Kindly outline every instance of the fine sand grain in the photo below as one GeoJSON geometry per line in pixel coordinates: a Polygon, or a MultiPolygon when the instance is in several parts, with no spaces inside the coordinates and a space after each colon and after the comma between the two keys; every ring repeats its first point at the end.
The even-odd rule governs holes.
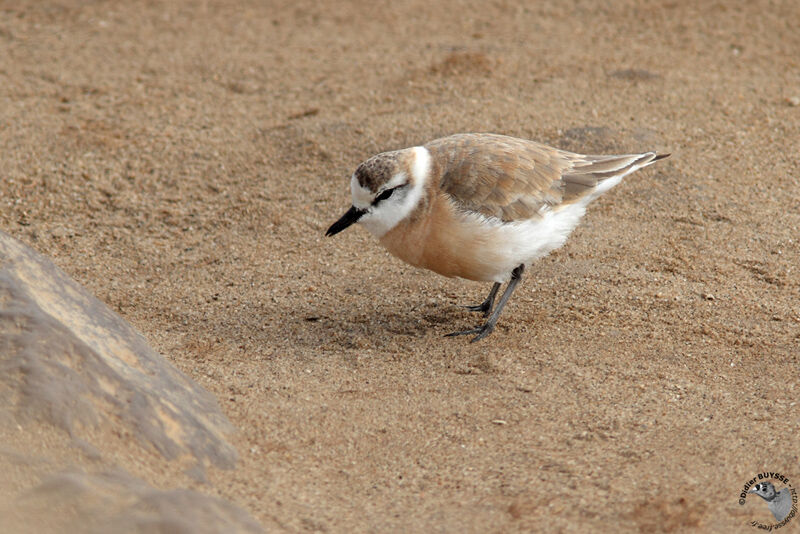
{"type": "Polygon", "coordinates": [[[209,468],[206,481],[152,467],[150,455],[128,458],[125,468],[159,488],[190,487],[241,505],[270,531],[411,532],[605,531],[609,532],[748,531],[747,521],[772,517],[753,497],[742,507],[736,502],[743,483],[760,471],[780,471],[800,481],[800,164],[800,5],[796,0],[724,2],[655,1],[575,2],[311,2],[83,2],[5,2],[0,12],[0,228],[45,254],[140,330],[157,349],[215,396],[238,431],[231,439],[241,456],[234,471],[209,468]],[[531,267],[490,338],[476,344],[442,335],[477,324],[459,305],[481,302],[490,285],[441,278],[394,260],[360,227],[326,240],[324,230],[349,207],[348,177],[360,161],[377,152],[414,145],[449,133],[473,131],[505,133],[588,153],[672,152],[672,158],[633,175],[593,204],[565,247],[531,267]]]}

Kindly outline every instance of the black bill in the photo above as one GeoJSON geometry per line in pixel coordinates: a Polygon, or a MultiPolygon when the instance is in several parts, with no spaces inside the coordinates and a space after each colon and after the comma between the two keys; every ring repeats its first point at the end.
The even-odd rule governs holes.
{"type": "Polygon", "coordinates": [[[326,233],[326,236],[331,236],[340,232],[359,220],[366,212],[366,210],[362,210],[352,206],[342,217],[330,226],[326,233]]]}

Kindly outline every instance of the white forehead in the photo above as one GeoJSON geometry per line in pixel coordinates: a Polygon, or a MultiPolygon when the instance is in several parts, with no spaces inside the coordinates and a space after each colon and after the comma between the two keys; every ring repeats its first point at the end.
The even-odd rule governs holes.
{"type": "Polygon", "coordinates": [[[371,204],[373,196],[371,192],[366,188],[360,185],[359,181],[357,179],[355,173],[351,177],[351,182],[350,184],[353,206],[360,209],[366,209],[371,204]]]}

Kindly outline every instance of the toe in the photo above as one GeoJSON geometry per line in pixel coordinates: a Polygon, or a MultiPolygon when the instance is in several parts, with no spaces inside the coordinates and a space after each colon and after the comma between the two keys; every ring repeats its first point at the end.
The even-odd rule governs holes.
{"type": "Polygon", "coordinates": [[[484,327],[477,329],[477,334],[472,340],[471,338],[471,343],[476,342],[484,338],[490,334],[494,330],[493,326],[485,325],[484,327]]]}
{"type": "Polygon", "coordinates": [[[470,335],[479,333],[482,329],[480,328],[476,328],[468,330],[453,332],[446,334],[445,337],[452,337],[466,335],[470,335]]]}

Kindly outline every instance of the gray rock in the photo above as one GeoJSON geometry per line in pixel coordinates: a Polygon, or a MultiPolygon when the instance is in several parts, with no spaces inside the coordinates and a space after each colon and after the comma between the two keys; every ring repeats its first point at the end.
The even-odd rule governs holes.
{"type": "Polygon", "coordinates": [[[172,534],[259,533],[263,530],[245,511],[220,499],[186,489],[158,490],[120,470],[91,474],[71,469],[48,477],[41,483],[0,507],[3,520],[3,531],[12,533],[33,532],[44,534],[68,532],[79,534],[122,534],[155,533],[172,534]]]}
{"type": "Polygon", "coordinates": [[[102,426],[133,435],[144,445],[153,447],[167,459],[194,457],[198,464],[210,463],[220,468],[233,468],[237,457],[236,451],[226,440],[225,435],[233,430],[214,397],[174,367],[150,347],[142,336],[123,319],[70,278],[46,258],[12,237],[0,232],[0,404],[19,424],[30,419],[43,420],[66,430],[76,442],[102,449],[101,444],[94,443],[87,429],[102,426]]]}

